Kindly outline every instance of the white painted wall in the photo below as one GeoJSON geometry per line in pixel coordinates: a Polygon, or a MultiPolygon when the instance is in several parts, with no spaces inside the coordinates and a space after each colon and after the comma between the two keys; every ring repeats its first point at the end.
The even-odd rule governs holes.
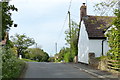
{"type": "MultiPolygon", "coordinates": [[[[99,40],[90,39],[89,44],[89,52],[91,52],[95,53],[95,57],[100,57],[102,54],[102,40],[103,39],[99,40]]],[[[103,43],[103,54],[106,55],[106,53],[109,49],[108,43],[106,39],[103,43]]]]}
{"type": "Polygon", "coordinates": [[[90,39],[89,44],[89,52],[92,53],[90,52],[95,53],[95,57],[98,57],[102,55],[102,40],[98,40],[90,39]]]}
{"type": "Polygon", "coordinates": [[[88,65],[88,60],[89,46],[89,41],[87,32],[83,21],[82,20],[81,25],[80,34],[78,46],[78,62],[80,62],[87,63],[88,65]]]}

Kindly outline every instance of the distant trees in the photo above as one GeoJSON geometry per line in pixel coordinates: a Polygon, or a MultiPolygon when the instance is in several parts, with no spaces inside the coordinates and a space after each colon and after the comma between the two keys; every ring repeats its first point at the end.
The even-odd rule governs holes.
{"type": "Polygon", "coordinates": [[[63,47],[58,54],[55,55],[55,61],[58,62],[62,61],[63,60],[66,62],[72,62],[75,55],[72,54],[74,53],[70,53],[70,48],[66,47],[66,48],[63,47]]]}
{"type": "Polygon", "coordinates": [[[16,36],[11,36],[11,41],[14,47],[11,49],[15,52],[17,52],[17,57],[19,57],[19,55],[22,55],[22,59],[23,58],[34,60],[40,62],[47,62],[49,57],[49,55],[41,49],[39,48],[28,48],[31,46],[34,44],[35,44],[35,42],[33,38],[30,38],[25,35],[25,34],[22,35],[18,34],[14,35],[16,36]]]}
{"type": "Polygon", "coordinates": [[[30,38],[23,34],[23,35],[16,34],[15,36],[11,36],[11,41],[12,39],[13,44],[17,49],[17,55],[19,58],[20,53],[22,56],[24,52],[29,46],[31,46],[35,43],[34,39],[30,38]]]}
{"type": "Polygon", "coordinates": [[[28,48],[26,52],[24,53],[23,58],[34,60],[40,62],[47,62],[49,58],[49,55],[41,49],[39,48],[28,48]]]}
{"type": "Polygon", "coordinates": [[[48,62],[55,62],[55,57],[49,57],[48,62]]]}

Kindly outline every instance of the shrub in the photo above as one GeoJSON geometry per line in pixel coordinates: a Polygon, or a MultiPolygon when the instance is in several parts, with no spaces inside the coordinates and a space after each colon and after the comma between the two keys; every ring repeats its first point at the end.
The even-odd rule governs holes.
{"type": "Polygon", "coordinates": [[[103,60],[109,59],[108,58],[108,56],[102,56],[100,57],[96,57],[96,59],[103,60]]]}
{"type": "Polygon", "coordinates": [[[68,52],[64,54],[64,58],[65,62],[72,62],[73,60],[73,56],[69,53],[71,52],[68,52]]]}
{"type": "Polygon", "coordinates": [[[9,78],[9,80],[14,78],[18,78],[20,75],[21,71],[25,65],[25,61],[24,63],[22,60],[15,58],[17,57],[13,54],[14,52],[10,49],[7,50],[3,49],[2,55],[2,59],[3,63],[2,64],[2,78],[4,79],[9,78]]]}
{"type": "Polygon", "coordinates": [[[55,62],[55,58],[53,57],[49,57],[48,61],[51,62],[55,62]]]}

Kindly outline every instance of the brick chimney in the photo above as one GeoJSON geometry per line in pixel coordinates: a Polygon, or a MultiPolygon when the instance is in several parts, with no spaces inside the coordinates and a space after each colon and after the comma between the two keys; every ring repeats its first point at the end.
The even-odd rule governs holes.
{"type": "Polygon", "coordinates": [[[80,8],[80,20],[81,20],[85,17],[87,16],[87,8],[84,2],[83,4],[80,8]]]}

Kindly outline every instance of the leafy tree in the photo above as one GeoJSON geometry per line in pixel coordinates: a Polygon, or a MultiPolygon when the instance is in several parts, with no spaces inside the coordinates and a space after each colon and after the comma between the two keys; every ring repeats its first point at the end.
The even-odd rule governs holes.
{"type": "Polygon", "coordinates": [[[30,38],[23,34],[23,35],[16,34],[15,36],[11,36],[12,41],[14,45],[17,49],[17,56],[19,57],[20,54],[24,53],[24,52],[28,47],[33,45],[35,43],[34,39],[30,38]]]}
{"type": "Polygon", "coordinates": [[[16,27],[18,26],[15,24],[14,24],[12,19],[11,16],[12,15],[11,11],[18,11],[18,9],[13,5],[9,5],[9,2],[0,2],[0,7],[3,9],[0,11],[0,15],[2,15],[2,19],[1,17],[2,21],[2,38],[3,40],[7,30],[8,32],[10,29],[11,26],[12,28],[13,23],[15,28],[16,27]]]}
{"type": "Polygon", "coordinates": [[[72,21],[71,34],[71,39],[70,36],[70,30],[65,31],[66,37],[65,39],[67,42],[71,47],[71,49],[70,49],[72,54],[70,54],[72,57],[73,59],[75,55],[76,56],[77,56],[78,50],[78,36],[79,30],[79,26],[76,22],[72,21]]]}
{"type": "Polygon", "coordinates": [[[95,4],[94,8],[95,6],[95,10],[96,14],[102,16],[102,15],[107,16],[113,16],[114,15],[114,11],[116,8],[116,6],[119,1],[120,0],[104,0],[104,1],[97,4],[95,4]]]}

